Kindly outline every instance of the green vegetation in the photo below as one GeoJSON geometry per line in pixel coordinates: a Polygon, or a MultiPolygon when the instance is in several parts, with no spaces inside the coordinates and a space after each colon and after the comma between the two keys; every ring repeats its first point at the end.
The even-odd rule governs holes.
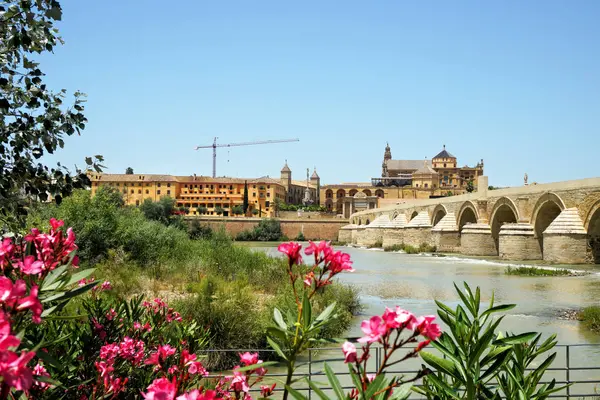
{"type": "Polygon", "coordinates": [[[304,232],[302,232],[298,233],[298,234],[294,240],[297,241],[306,241],[306,239],[303,233],[304,232]]]}
{"type": "Polygon", "coordinates": [[[473,192],[475,189],[473,180],[469,180],[467,183],[466,187],[466,191],[469,193],[473,192]]]}
{"type": "Polygon", "coordinates": [[[367,246],[367,248],[383,248],[383,241],[381,240],[379,240],[377,241],[371,245],[367,246]]]}
{"type": "Polygon", "coordinates": [[[248,211],[249,206],[248,189],[247,181],[244,181],[243,201],[243,214],[246,215],[248,211]]]}
{"type": "Polygon", "coordinates": [[[582,323],[585,328],[595,332],[600,333],[600,306],[590,306],[585,308],[578,314],[578,318],[582,321],[582,323]]]}
{"type": "Polygon", "coordinates": [[[567,269],[541,268],[533,266],[529,267],[527,266],[523,266],[517,267],[507,266],[505,270],[505,274],[509,275],[532,276],[566,276],[573,275],[573,273],[567,269]]]}
{"type": "Polygon", "coordinates": [[[133,175],[134,173],[134,171],[132,167],[127,167],[125,173],[127,175],[133,175]]]}
{"type": "Polygon", "coordinates": [[[252,230],[248,230],[240,232],[236,237],[235,240],[240,241],[277,241],[284,240],[281,229],[281,226],[279,220],[273,219],[262,219],[252,230]]]}
{"type": "Polygon", "coordinates": [[[435,246],[430,245],[426,243],[422,243],[419,247],[416,247],[402,243],[401,244],[397,244],[389,246],[384,247],[384,251],[389,252],[394,252],[403,251],[408,254],[430,253],[434,253],[437,250],[435,246]]]}
{"type": "MultiPolygon", "coordinates": [[[[96,278],[103,277],[111,281],[116,294],[124,298],[137,294],[167,298],[186,317],[191,317],[201,326],[208,327],[210,333],[209,346],[214,349],[235,348],[267,348],[265,333],[275,306],[281,307],[294,306],[292,288],[284,283],[289,280],[283,260],[236,245],[224,231],[214,231],[194,220],[186,232],[185,225],[173,224],[158,213],[151,213],[158,217],[151,221],[140,208],[125,207],[119,193],[112,188],[101,188],[93,199],[88,191],[78,191],[65,199],[60,206],[49,204],[39,205],[33,209],[28,218],[28,227],[45,227],[50,217],[62,219],[77,232],[78,253],[83,263],[97,268],[96,278]]],[[[357,290],[335,283],[316,296],[317,309],[337,300],[339,316],[322,335],[340,335],[349,327],[352,316],[359,308],[357,290]]],[[[280,221],[265,219],[250,234],[259,240],[279,240],[281,236],[280,221]]],[[[236,359],[220,354],[211,357],[209,365],[212,369],[230,367],[236,359]]]]}

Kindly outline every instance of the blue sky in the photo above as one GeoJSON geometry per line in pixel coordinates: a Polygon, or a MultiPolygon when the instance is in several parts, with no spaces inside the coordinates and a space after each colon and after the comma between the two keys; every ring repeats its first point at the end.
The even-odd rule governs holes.
{"type": "Polygon", "coordinates": [[[389,141],[394,159],[420,159],[434,156],[445,144],[463,166],[485,160],[485,171],[493,185],[521,185],[526,171],[531,181],[548,182],[598,176],[600,109],[599,1],[379,1],[177,1],[89,1],[63,0],[63,21],[58,24],[66,44],[41,60],[51,87],[88,93],[86,112],[89,122],[83,136],[71,138],[56,158],[66,165],[82,165],[85,155],[103,154],[108,172],[122,172],[130,165],[136,172],[211,175],[211,150],[193,151],[194,145],[210,145],[215,135],[222,143],[299,137],[301,142],[225,149],[218,152],[217,175],[256,177],[266,175],[277,176],[286,158],[297,179],[302,177],[306,168],[316,166],[323,182],[364,181],[380,175],[384,146],[389,141]]]}

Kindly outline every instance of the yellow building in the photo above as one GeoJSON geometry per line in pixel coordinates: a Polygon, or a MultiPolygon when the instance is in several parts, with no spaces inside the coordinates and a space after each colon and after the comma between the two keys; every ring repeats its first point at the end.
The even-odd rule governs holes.
{"type": "Polygon", "coordinates": [[[444,146],[442,151],[435,155],[431,160],[393,160],[389,144],[385,148],[381,178],[371,178],[371,182],[333,184],[320,187],[320,204],[329,211],[348,217],[352,213],[366,209],[392,204],[411,202],[431,198],[466,193],[469,182],[472,182],[473,190],[477,189],[477,177],[483,175],[483,169],[484,165],[482,160],[473,167],[464,166],[458,167],[457,158],[448,152],[444,146]]]}
{"type": "Polygon", "coordinates": [[[177,207],[184,207],[188,209],[188,215],[200,215],[201,211],[205,211],[205,215],[217,216],[217,209],[221,208],[224,216],[231,216],[233,207],[243,205],[244,186],[246,181],[248,188],[249,214],[256,209],[262,217],[269,217],[274,216],[274,204],[276,199],[286,202],[286,189],[278,180],[267,177],[255,179],[225,178],[215,178],[200,176],[180,176],[145,174],[114,174],[90,173],[92,195],[95,195],[98,189],[103,186],[113,187],[122,193],[123,197],[127,205],[140,205],[144,200],[149,199],[156,201],[163,197],[175,198],[177,207]]]}
{"type": "Polygon", "coordinates": [[[276,199],[282,203],[295,204],[302,204],[304,200],[309,199],[318,205],[318,187],[320,179],[315,170],[308,182],[292,180],[292,173],[286,161],[279,180],[268,177],[253,179],[232,178],[226,177],[215,178],[202,176],[181,176],[146,174],[121,174],[87,173],[92,183],[91,190],[93,196],[101,186],[113,187],[122,193],[125,203],[129,205],[139,205],[147,199],[157,201],[164,197],[170,197],[176,200],[176,206],[188,209],[188,215],[206,215],[217,216],[217,209],[222,209],[222,216],[231,216],[233,207],[243,205],[244,186],[247,182],[248,190],[249,211],[252,215],[254,210],[258,211],[261,217],[270,217],[275,216],[275,205],[276,199]]]}

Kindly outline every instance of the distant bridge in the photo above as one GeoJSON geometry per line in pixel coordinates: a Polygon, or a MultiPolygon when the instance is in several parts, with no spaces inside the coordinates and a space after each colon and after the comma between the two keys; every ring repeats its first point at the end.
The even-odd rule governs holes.
{"type": "Polygon", "coordinates": [[[503,259],[516,260],[527,260],[538,259],[556,263],[600,263],[600,178],[595,178],[492,190],[487,189],[487,177],[479,177],[478,192],[455,196],[425,200],[359,212],[350,216],[350,224],[340,229],[339,240],[360,245],[372,245],[379,241],[385,246],[402,243],[414,246],[424,243],[437,246],[438,251],[487,256],[498,255],[503,259]]]}

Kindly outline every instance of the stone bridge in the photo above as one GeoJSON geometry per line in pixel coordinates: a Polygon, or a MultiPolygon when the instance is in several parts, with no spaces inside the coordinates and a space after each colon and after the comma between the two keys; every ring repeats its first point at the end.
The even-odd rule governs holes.
{"type": "Polygon", "coordinates": [[[359,212],[350,216],[350,224],[343,227],[339,234],[339,241],[368,246],[381,241],[384,247],[399,244],[418,246],[424,243],[436,246],[440,252],[455,252],[467,255],[494,256],[510,260],[543,260],[554,263],[600,263],[600,178],[595,178],[492,190],[487,190],[487,177],[480,177],[479,191],[463,195],[423,200],[416,203],[401,204],[359,212]]]}

